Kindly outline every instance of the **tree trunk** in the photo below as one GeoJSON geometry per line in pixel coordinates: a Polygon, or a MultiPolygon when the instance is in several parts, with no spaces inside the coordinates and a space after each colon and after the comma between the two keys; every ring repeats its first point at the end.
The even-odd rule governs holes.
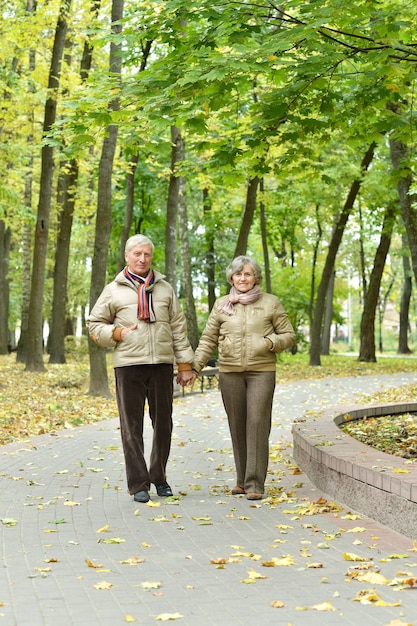
{"type": "Polygon", "coordinates": [[[309,300],[308,311],[309,318],[310,334],[312,329],[313,319],[315,292],[316,277],[318,253],[323,234],[320,218],[319,210],[320,206],[316,204],[315,209],[315,213],[317,225],[317,233],[314,244],[313,249],[313,259],[311,271],[311,283],[309,300]]]}
{"type": "Polygon", "coordinates": [[[123,226],[120,238],[120,245],[118,265],[117,270],[120,271],[125,267],[125,245],[129,235],[132,226],[133,220],[135,189],[135,175],[137,168],[138,160],[139,156],[136,154],[130,158],[128,169],[126,176],[126,198],[125,207],[126,207],[123,226]]]}
{"type": "MultiPolygon", "coordinates": [[[[90,289],[90,311],[94,305],[105,285],[106,279],[107,260],[111,228],[111,196],[112,170],[117,141],[118,129],[117,125],[111,123],[107,129],[106,135],[103,141],[102,151],[99,165],[97,205],[94,250],[92,264],[92,277],[90,289]]],[[[91,395],[110,396],[107,371],[106,352],[90,339],[89,344],[90,374],[90,384],[88,392],[91,395]]],[[[120,82],[122,64],[121,45],[112,42],[110,48],[109,70],[111,75],[117,77],[120,82]]],[[[115,36],[119,35],[122,29],[120,21],[123,17],[123,0],[112,0],[112,31],[115,36]]],[[[109,110],[113,112],[120,109],[120,99],[118,93],[109,104],[109,110]]]]}
{"type": "MultiPolygon", "coordinates": [[[[409,354],[412,352],[408,344],[409,318],[409,312],[412,290],[412,277],[410,260],[407,254],[403,254],[402,257],[404,278],[400,304],[399,325],[398,350],[398,354],[409,354]]],[[[403,237],[403,248],[406,248],[406,244],[405,237],[403,237]]]]}
{"type": "Polygon", "coordinates": [[[194,350],[197,347],[199,338],[198,334],[197,317],[193,292],[192,270],[191,266],[188,233],[188,222],[186,198],[186,189],[184,176],[180,178],[179,211],[178,210],[179,222],[180,244],[182,275],[182,282],[185,300],[185,313],[187,324],[188,337],[194,350]]]}
{"type": "Polygon", "coordinates": [[[68,272],[71,234],[75,202],[75,193],[78,177],[78,163],[73,159],[68,165],[68,171],[60,179],[61,188],[58,193],[61,199],[58,203],[62,208],[60,215],[59,231],[56,245],[54,275],[51,325],[48,346],[50,356],[49,363],[65,363],[65,328],[64,321],[66,316],[68,272]]]}
{"type": "Polygon", "coordinates": [[[246,202],[244,212],[236,246],[235,248],[234,257],[246,254],[250,231],[253,221],[256,208],[257,195],[257,191],[259,183],[259,179],[256,175],[254,178],[250,179],[247,190],[246,202]]]}
{"type": "MultiPolygon", "coordinates": [[[[354,180],[344,206],[335,227],[329,246],[321,279],[318,290],[313,320],[311,328],[310,347],[310,365],[317,366],[321,364],[320,358],[321,336],[322,323],[324,311],[326,295],[328,286],[334,267],[336,257],[343,235],[347,222],[360,188],[361,180],[354,180]]],[[[376,144],[372,142],[363,159],[361,165],[361,172],[364,174],[372,160],[376,144]]]]}
{"type": "Polygon", "coordinates": [[[364,229],[362,211],[359,201],[359,206],[358,211],[359,215],[360,233],[359,242],[360,252],[359,256],[360,260],[361,277],[362,287],[362,298],[364,302],[367,294],[367,286],[366,265],[365,261],[364,238],[364,229]]]}
{"type": "Polygon", "coordinates": [[[380,288],[383,272],[391,241],[391,237],[396,218],[396,207],[392,204],[387,207],[384,217],[381,235],[380,242],[375,255],[373,268],[370,277],[363,309],[360,327],[360,348],[358,360],[368,362],[376,362],[375,339],[375,317],[379,298],[380,288]]]}
{"type": "Polygon", "coordinates": [[[10,253],[11,231],[4,221],[0,219],[0,291],[1,295],[0,300],[0,354],[4,355],[8,353],[9,337],[8,329],[9,307],[9,259],[10,253]]]}
{"type": "MultiPolygon", "coordinates": [[[[44,371],[43,352],[43,310],[45,271],[47,251],[54,162],[53,155],[53,148],[48,145],[43,145],[41,153],[41,171],[39,197],[35,234],[31,284],[30,307],[29,306],[26,366],[27,371],[44,371]]],[[[43,130],[43,137],[47,135],[56,119],[57,99],[61,69],[61,65],[68,25],[67,18],[71,4],[71,0],[63,0],[61,5],[55,35],[48,84],[48,96],[45,106],[43,130]]]]}
{"type": "Polygon", "coordinates": [[[260,224],[262,244],[264,264],[265,290],[268,293],[272,293],[271,277],[269,257],[267,238],[266,218],[265,213],[265,206],[263,201],[264,183],[263,177],[260,181],[260,190],[261,194],[260,209],[260,224]]]}
{"type": "Polygon", "coordinates": [[[167,205],[167,213],[165,233],[165,272],[167,281],[171,284],[175,291],[177,291],[176,284],[176,277],[177,255],[176,247],[177,241],[177,221],[178,207],[180,188],[180,178],[177,173],[177,163],[184,160],[184,144],[180,129],[172,125],[171,130],[171,172],[169,182],[167,205]]]}
{"type": "Polygon", "coordinates": [[[321,342],[321,355],[329,355],[330,351],[331,326],[333,318],[333,301],[334,293],[335,275],[335,271],[333,270],[329,283],[327,292],[326,297],[326,302],[324,320],[323,330],[321,342]]]}
{"type": "Polygon", "coordinates": [[[209,194],[206,188],[203,191],[203,208],[206,244],[206,269],[208,298],[208,303],[209,313],[212,309],[216,298],[215,289],[215,264],[214,241],[214,227],[212,222],[211,209],[211,204],[209,200],[209,194]]]}
{"type": "MultiPolygon", "coordinates": [[[[31,227],[29,222],[25,222],[23,229],[23,248],[26,252],[22,259],[22,285],[21,322],[20,334],[18,342],[16,360],[21,363],[26,363],[29,309],[30,298],[32,238],[31,227]]],[[[31,152],[29,156],[29,161],[25,176],[24,187],[24,204],[30,214],[32,213],[32,195],[33,173],[33,153],[31,152]]],[[[28,55],[29,77],[34,72],[36,65],[36,51],[30,47],[28,55]]],[[[30,15],[35,13],[36,9],[36,5],[35,0],[27,0],[26,5],[26,10],[30,15]]],[[[35,88],[33,83],[30,79],[28,82],[28,91],[33,93],[35,88]]],[[[28,145],[33,145],[33,132],[30,132],[27,139],[28,145]]],[[[32,127],[34,123],[34,117],[32,112],[31,119],[32,127]]]]}
{"type": "Polygon", "coordinates": [[[415,280],[417,281],[417,211],[416,206],[417,194],[410,192],[413,180],[408,161],[408,150],[405,144],[400,141],[390,138],[390,149],[391,159],[394,169],[397,170],[398,176],[397,188],[400,202],[402,218],[405,226],[407,238],[411,256],[412,267],[415,280]]]}
{"type": "MultiPolygon", "coordinates": [[[[126,208],[123,227],[120,239],[120,246],[118,266],[118,271],[121,271],[125,265],[125,244],[130,235],[133,222],[135,199],[135,177],[139,160],[139,151],[137,153],[131,156],[129,161],[129,165],[126,177],[126,208]]],[[[140,68],[140,72],[144,71],[146,68],[148,58],[151,51],[152,41],[148,40],[142,48],[142,58],[140,68]]]]}
{"type": "MultiPolygon", "coordinates": [[[[51,323],[48,345],[48,350],[50,355],[49,363],[65,363],[65,341],[66,331],[63,321],[66,317],[67,299],[68,269],[70,250],[70,245],[79,169],[77,160],[73,159],[68,163],[63,163],[58,183],[58,204],[61,208],[59,218],[59,231],[56,244],[51,323]]],[[[83,55],[81,60],[80,71],[81,82],[86,82],[91,66],[93,49],[88,39],[84,43],[83,55]]],[[[101,0],[92,0],[91,13],[96,17],[100,7],[101,0]]]]}
{"type": "MultiPolygon", "coordinates": [[[[30,256],[32,247],[31,236],[31,229],[30,224],[25,223],[23,229],[23,236],[22,243],[23,249],[27,251],[27,254],[23,255],[22,262],[22,274],[23,278],[22,283],[21,325],[16,358],[17,362],[26,363],[28,327],[28,323],[30,300],[30,275],[31,269],[30,256]]],[[[30,169],[27,175],[25,182],[26,191],[25,192],[26,204],[27,208],[31,206],[27,193],[31,191],[31,179],[32,173],[30,169]]]]}

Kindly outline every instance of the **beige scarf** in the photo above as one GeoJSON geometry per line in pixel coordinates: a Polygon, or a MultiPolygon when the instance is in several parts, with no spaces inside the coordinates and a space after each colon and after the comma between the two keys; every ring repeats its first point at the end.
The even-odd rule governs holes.
{"type": "Polygon", "coordinates": [[[262,294],[262,291],[259,285],[255,285],[252,289],[247,292],[243,293],[237,291],[233,285],[231,288],[227,302],[221,307],[220,306],[219,311],[224,313],[228,315],[232,315],[235,313],[234,306],[235,303],[240,303],[245,305],[254,302],[258,300],[262,294]]]}

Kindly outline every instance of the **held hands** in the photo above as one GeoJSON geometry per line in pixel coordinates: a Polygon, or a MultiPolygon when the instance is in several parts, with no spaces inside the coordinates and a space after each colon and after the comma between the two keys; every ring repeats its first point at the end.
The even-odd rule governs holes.
{"type": "Polygon", "coordinates": [[[184,371],[178,372],[176,380],[177,384],[179,384],[183,387],[189,385],[191,386],[194,382],[197,376],[197,375],[194,371],[190,370],[191,371],[184,371]]]}

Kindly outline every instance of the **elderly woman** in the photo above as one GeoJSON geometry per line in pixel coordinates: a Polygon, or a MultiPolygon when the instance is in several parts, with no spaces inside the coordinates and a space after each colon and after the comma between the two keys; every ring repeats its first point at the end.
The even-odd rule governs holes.
{"type": "Polygon", "coordinates": [[[193,366],[194,372],[199,373],[217,347],[219,358],[219,377],[222,399],[228,419],[236,468],[237,482],[232,491],[232,495],[245,494],[248,500],[259,500],[263,497],[269,457],[269,439],[273,398],[276,379],[276,355],[292,346],[295,341],[295,334],[287,315],[278,297],[261,291],[262,272],[257,262],[247,256],[237,256],[226,270],[226,278],[232,286],[229,295],[219,298],[214,304],[196,351],[193,366]]]}

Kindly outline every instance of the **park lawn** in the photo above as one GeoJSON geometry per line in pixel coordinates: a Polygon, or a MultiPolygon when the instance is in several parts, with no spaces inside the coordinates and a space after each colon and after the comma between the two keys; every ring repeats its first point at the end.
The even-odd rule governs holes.
{"type": "MultiPolygon", "coordinates": [[[[75,427],[117,417],[118,413],[114,395],[114,384],[110,354],[108,372],[111,398],[92,396],[88,394],[89,378],[88,356],[72,352],[66,364],[48,364],[45,359],[45,371],[40,373],[25,371],[24,364],[16,363],[15,354],[0,356],[0,445],[22,440],[38,435],[75,427]]],[[[278,357],[277,378],[278,384],[294,381],[320,379],[328,377],[342,377],[417,371],[417,359],[413,357],[378,356],[377,363],[363,363],[358,361],[356,356],[333,355],[322,357],[322,364],[318,367],[309,366],[307,353],[294,354],[284,353],[278,357]]],[[[366,398],[366,402],[400,402],[416,398],[417,385],[406,385],[366,398]]],[[[198,391],[198,386],[194,386],[194,390],[198,391]]],[[[181,397],[174,401],[181,402],[181,397]]]]}

